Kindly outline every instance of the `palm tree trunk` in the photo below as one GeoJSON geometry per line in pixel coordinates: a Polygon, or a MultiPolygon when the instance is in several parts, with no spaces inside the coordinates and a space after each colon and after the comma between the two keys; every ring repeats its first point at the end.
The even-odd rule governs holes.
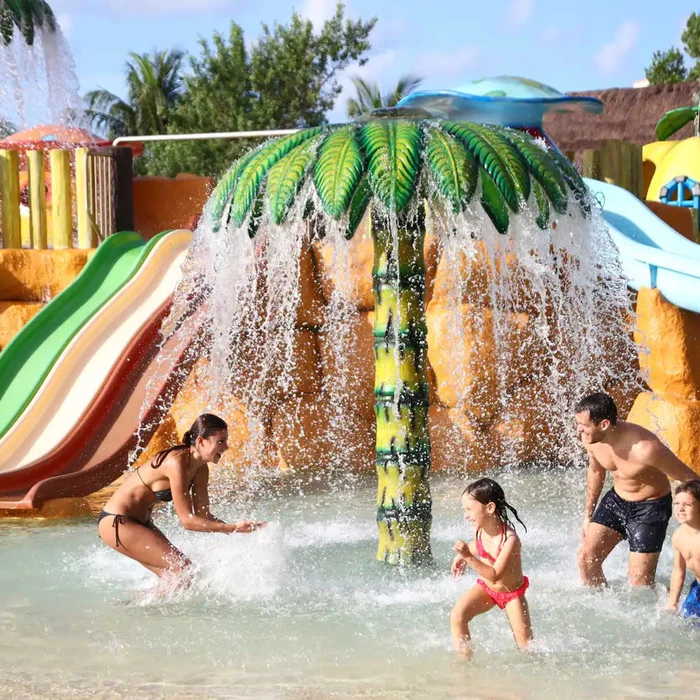
{"type": "Polygon", "coordinates": [[[374,341],[375,364],[376,465],[378,477],[377,517],[379,536],[377,559],[394,564],[420,564],[432,561],[430,546],[431,500],[428,478],[430,463],[430,443],[428,429],[427,336],[424,305],[425,271],[423,256],[424,229],[422,225],[399,223],[398,232],[393,234],[386,224],[373,221],[374,254],[373,283],[375,306],[374,341]]]}

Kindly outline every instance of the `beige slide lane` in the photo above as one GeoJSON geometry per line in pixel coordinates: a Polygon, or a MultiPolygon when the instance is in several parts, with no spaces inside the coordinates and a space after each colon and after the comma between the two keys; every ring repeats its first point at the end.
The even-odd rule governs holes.
{"type": "Polygon", "coordinates": [[[166,235],[155,247],[134,276],[115,296],[75,337],[60,356],[35,396],[11,429],[0,440],[0,474],[19,470],[50,455],[75,428],[88,410],[131,341],[171,296],[181,276],[181,268],[192,235],[190,231],[178,230],[166,235]]]}

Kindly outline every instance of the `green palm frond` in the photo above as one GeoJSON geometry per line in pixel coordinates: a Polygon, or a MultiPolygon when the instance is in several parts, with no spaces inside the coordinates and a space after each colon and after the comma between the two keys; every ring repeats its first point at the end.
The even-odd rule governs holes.
{"type": "Polygon", "coordinates": [[[454,213],[461,212],[471,199],[476,189],[478,178],[478,164],[474,157],[461,142],[437,129],[431,129],[427,137],[426,150],[426,162],[432,173],[439,191],[450,201],[454,213]]]}
{"type": "Polygon", "coordinates": [[[501,134],[518,148],[527,163],[529,170],[541,185],[556,212],[562,214],[567,211],[568,196],[566,182],[553,157],[534,142],[532,138],[521,133],[501,127],[496,127],[501,134]]]}
{"type": "Polygon", "coordinates": [[[264,200],[262,195],[258,195],[256,198],[251,210],[251,215],[249,219],[247,230],[248,235],[251,239],[254,238],[258,230],[262,217],[264,209],[264,200]]]}
{"type": "Polygon", "coordinates": [[[370,178],[370,185],[376,197],[389,209],[395,212],[400,212],[407,206],[414,193],[420,169],[422,132],[420,126],[415,122],[387,120],[379,120],[365,123],[360,132],[359,140],[368,160],[368,167],[370,178]]]}
{"type": "Polygon", "coordinates": [[[509,206],[504,197],[501,190],[488,172],[482,169],[481,174],[482,195],[481,202],[484,210],[491,220],[498,232],[502,234],[506,234],[509,223],[509,206]]]}
{"type": "Polygon", "coordinates": [[[425,196],[417,191],[423,159],[438,192],[447,199],[454,213],[462,211],[471,200],[481,180],[481,204],[498,231],[507,232],[511,212],[517,213],[533,192],[538,209],[537,225],[545,229],[549,225],[550,209],[560,213],[566,212],[569,193],[573,193],[586,214],[588,199],[583,181],[570,163],[559,152],[543,150],[529,135],[499,126],[400,118],[383,114],[364,122],[341,126],[311,128],[267,143],[238,161],[221,180],[213,194],[212,217],[214,228],[219,229],[226,207],[236,226],[242,225],[255,203],[263,199],[276,225],[283,222],[304,180],[312,170],[318,200],[326,215],[336,219],[348,214],[348,238],[353,235],[373,197],[392,213],[403,212],[415,196],[425,196]]]}
{"type": "Polygon", "coordinates": [[[291,151],[286,157],[281,159],[269,170],[266,189],[272,220],[278,225],[282,223],[313,162],[318,144],[319,138],[304,142],[305,143],[291,151]]]}
{"type": "Polygon", "coordinates": [[[256,151],[241,171],[233,193],[233,201],[231,207],[232,218],[235,225],[240,226],[248,214],[262,183],[270,168],[293,149],[310,139],[321,131],[321,127],[315,127],[288,135],[272,141],[256,151]]]}
{"type": "Polygon", "coordinates": [[[367,175],[365,175],[360,180],[350,201],[349,208],[349,213],[348,226],[346,234],[346,239],[351,239],[354,235],[371,201],[372,192],[367,175]]]}
{"type": "Polygon", "coordinates": [[[391,92],[385,93],[382,99],[381,107],[392,107],[398,104],[402,99],[415,91],[421,85],[422,78],[412,75],[405,75],[400,77],[395,87],[391,92]]]}
{"type": "Polygon", "coordinates": [[[539,228],[543,230],[546,230],[549,224],[550,214],[549,200],[547,198],[538,182],[533,182],[533,191],[539,212],[536,218],[536,223],[539,228]]]}
{"type": "Polygon", "coordinates": [[[555,150],[551,150],[550,154],[553,158],[555,163],[560,170],[563,178],[567,186],[573,193],[576,200],[586,215],[590,213],[590,193],[581,176],[571,162],[561,153],[555,150]]]}
{"type": "Polygon", "coordinates": [[[506,164],[498,152],[481,134],[482,130],[475,124],[464,122],[444,122],[442,125],[445,131],[461,140],[467,148],[476,158],[481,166],[493,179],[508,205],[513,212],[518,212],[520,208],[519,198],[513,178],[506,164]]]}
{"type": "Polygon", "coordinates": [[[382,98],[378,86],[359,77],[353,77],[352,81],[356,91],[356,98],[352,98],[348,100],[348,117],[354,118],[374,109],[382,107],[382,98]]]}
{"type": "Polygon", "coordinates": [[[347,106],[349,118],[354,119],[373,110],[377,109],[393,107],[406,96],[414,91],[422,83],[422,78],[410,75],[400,77],[394,89],[382,95],[377,83],[372,83],[360,77],[353,77],[352,81],[356,91],[356,97],[348,99],[347,106]]]}
{"type": "Polygon", "coordinates": [[[90,108],[85,112],[96,128],[107,133],[110,138],[138,133],[138,116],[135,109],[112,92],[102,89],[98,89],[89,92],[84,96],[90,108]]]}
{"type": "Polygon", "coordinates": [[[240,159],[236,161],[222,177],[217,184],[210,197],[212,203],[211,218],[213,231],[218,231],[221,226],[223,213],[230,199],[231,194],[238,181],[242,171],[257,151],[251,151],[240,159]]]}
{"type": "Polygon", "coordinates": [[[45,29],[51,32],[55,32],[57,27],[55,16],[49,4],[43,0],[0,0],[0,36],[6,46],[11,42],[16,28],[22,35],[26,44],[33,45],[36,29],[45,29]]]}
{"type": "Polygon", "coordinates": [[[327,137],[319,150],[314,177],[316,189],[326,212],[334,218],[340,217],[346,210],[364,169],[364,159],[355,135],[355,127],[349,126],[340,128],[327,137]]]}
{"type": "Polygon", "coordinates": [[[505,165],[513,181],[517,193],[522,202],[526,202],[530,195],[531,183],[527,164],[517,147],[497,130],[481,125],[476,125],[471,128],[498,153],[505,165]]]}
{"type": "Polygon", "coordinates": [[[140,134],[146,135],[166,133],[173,110],[183,91],[181,68],[185,53],[175,49],[155,51],[151,54],[130,52],[126,67],[127,100],[123,100],[113,93],[102,89],[91,91],[86,96],[90,109],[87,113],[97,128],[106,128],[108,135],[113,138],[117,136],[140,134]]]}

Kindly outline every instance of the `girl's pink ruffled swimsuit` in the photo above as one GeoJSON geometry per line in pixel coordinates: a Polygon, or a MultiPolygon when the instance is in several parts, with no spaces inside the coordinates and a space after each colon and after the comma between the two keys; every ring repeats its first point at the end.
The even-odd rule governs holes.
{"type": "MultiPolygon", "coordinates": [[[[481,579],[477,579],[477,584],[481,586],[492,600],[499,608],[503,609],[507,603],[524,595],[529,586],[529,581],[527,577],[523,575],[523,584],[517,589],[512,591],[502,592],[494,591],[481,579]]],[[[478,556],[491,562],[495,563],[497,557],[500,553],[506,538],[506,526],[504,522],[502,529],[501,538],[495,559],[485,549],[481,541],[481,530],[478,530],[475,537],[475,542],[478,556]]]]}

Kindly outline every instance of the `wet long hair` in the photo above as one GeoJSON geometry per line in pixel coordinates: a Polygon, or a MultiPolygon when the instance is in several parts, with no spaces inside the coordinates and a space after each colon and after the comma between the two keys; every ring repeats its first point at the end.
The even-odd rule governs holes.
{"type": "Polygon", "coordinates": [[[517,511],[506,501],[503,489],[497,482],[489,478],[482,478],[468,485],[461,495],[467,494],[484,505],[493,502],[496,508],[496,513],[501,520],[509,527],[515,530],[515,526],[509,517],[508,510],[512,513],[515,518],[523,527],[527,531],[525,524],[519,517],[517,511]]]}
{"type": "Polygon", "coordinates": [[[188,449],[195,444],[197,437],[207,438],[219,431],[227,430],[228,426],[224,420],[213,414],[205,413],[198,416],[190,428],[183,436],[181,444],[169,447],[157,453],[152,460],[151,465],[154,469],[159,467],[171,452],[188,449]]]}

